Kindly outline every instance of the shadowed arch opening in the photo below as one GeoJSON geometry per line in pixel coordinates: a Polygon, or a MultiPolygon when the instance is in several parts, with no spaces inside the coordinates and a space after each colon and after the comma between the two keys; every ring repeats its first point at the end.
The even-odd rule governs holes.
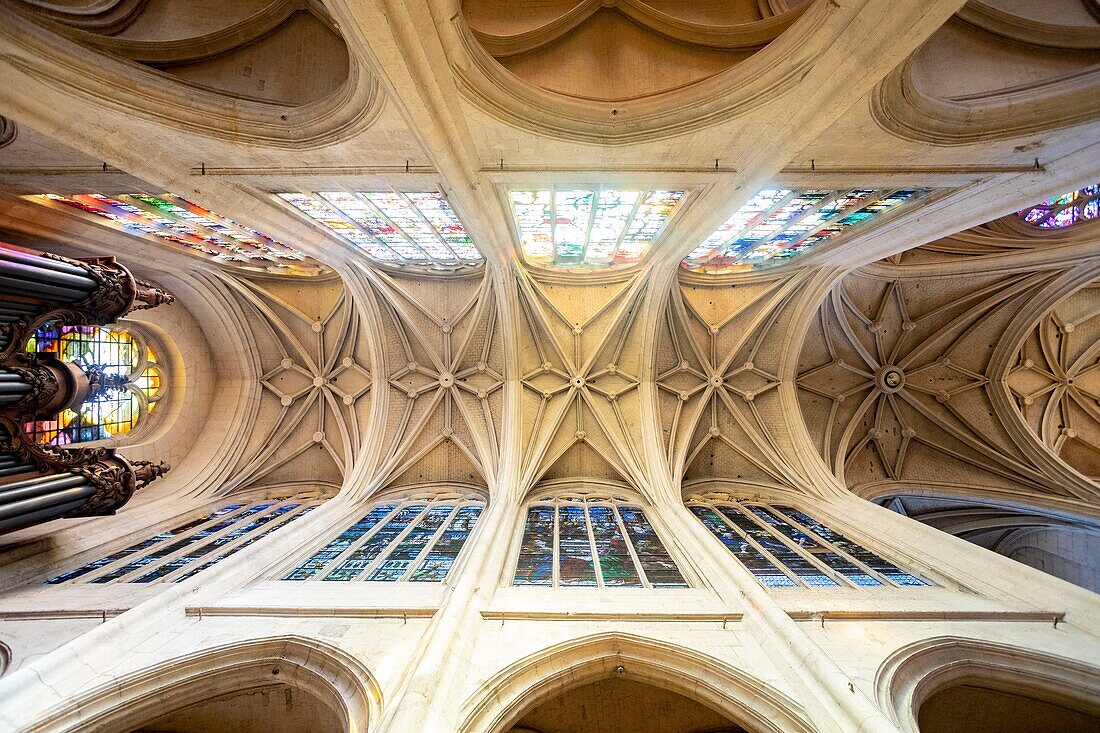
{"type": "Polygon", "coordinates": [[[576,639],[544,649],[514,663],[484,683],[477,698],[468,700],[459,733],[521,733],[584,730],[588,733],[648,733],[747,732],[752,733],[807,732],[812,730],[796,702],[747,674],[699,652],[660,641],[614,632],[576,639]],[[648,714],[640,715],[636,709],[642,702],[648,714]]]}
{"type": "Polygon", "coordinates": [[[1046,733],[1053,730],[1062,733],[1091,733],[1100,728],[1100,717],[1085,711],[1048,701],[1033,695],[990,688],[979,684],[963,684],[937,691],[925,701],[918,712],[918,723],[921,733],[947,733],[963,729],[973,733],[1046,733]]]}
{"type": "Polygon", "coordinates": [[[1051,731],[1075,733],[1100,729],[1100,668],[1070,659],[991,642],[955,637],[938,637],[911,644],[895,652],[880,668],[876,683],[879,699],[906,733],[944,733],[963,729],[972,733],[1037,733],[1051,731]]]}
{"type": "Polygon", "coordinates": [[[323,642],[294,635],[219,646],[174,659],[126,676],[74,700],[51,718],[51,723],[66,730],[105,733],[135,733],[149,731],[181,733],[271,733],[361,733],[380,710],[382,693],[369,671],[353,657],[323,642]]]}

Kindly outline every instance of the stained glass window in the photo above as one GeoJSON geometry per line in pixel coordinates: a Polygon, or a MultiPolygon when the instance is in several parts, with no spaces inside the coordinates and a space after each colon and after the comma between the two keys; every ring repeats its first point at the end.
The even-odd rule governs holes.
{"type": "Polygon", "coordinates": [[[388,582],[402,581],[419,582],[440,582],[445,581],[486,506],[482,500],[458,495],[412,498],[381,503],[373,507],[360,519],[284,576],[283,580],[300,581],[306,580],[347,581],[358,580],[388,582]]]}
{"type": "Polygon", "coordinates": [[[522,190],[512,190],[509,194],[524,259],[531,265],[575,269],[605,268],[630,265],[638,262],[660,235],[676,212],[684,196],[683,190],[622,190],[597,186],[593,188],[522,190]]]}
{"type": "Polygon", "coordinates": [[[480,263],[483,259],[463,225],[443,195],[437,192],[400,192],[390,191],[299,193],[279,193],[278,197],[329,231],[353,244],[375,260],[387,264],[425,266],[442,269],[452,269],[480,263]]]}
{"type": "Polygon", "coordinates": [[[578,587],[688,587],[686,582],[640,506],[620,497],[583,494],[572,494],[540,499],[528,507],[513,582],[515,586],[578,587]]]}
{"type": "Polygon", "coordinates": [[[928,193],[927,189],[914,188],[892,189],[861,188],[840,190],[767,188],[760,191],[704,240],[681,264],[687,269],[702,272],[734,272],[778,264],[807,252],[824,241],[832,239],[928,193]]]}
{"type": "Polygon", "coordinates": [[[1081,221],[1100,219],[1100,184],[1095,184],[1042,202],[1032,207],[1018,211],[1017,216],[1027,223],[1042,229],[1060,229],[1072,226],[1081,221]]]}
{"type": "Polygon", "coordinates": [[[895,565],[807,515],[789,506],[776,506],[775,510],[781,512],[841,550],[867,568],[898,585],[907,586],[924,586],[930,583],[902,570],[895,565]]]}
{"type": "Polygon", "coordinates": [[[84,565],[44,581],[52,585],[79,580],[90,584],[124,583],[147,583],[156,581],[181,582],[306,514],[317,504],[312,500],[284,499],[269,499],[255,502],[233,502],[84,565]]]}
{"type": "Polygon", "coordinates": [[[754,576],[763,585],[770,588],[825,587],[926,586],[931,583],[906,572],[805,514],[788,506],[770,506],[724,496],[698,495],[687,499],[688,508],[754,576]]]}
{"type": "Polygon", "coordinates": [[[41,444],[63,445],[107,439],[130,432],[144,416],[153,412],[166,390],[164,374],[155,351],[136,333],[117,326],[63,326],[53,323],[41,327],[28,341],[27,352],[45,354],[76,365],[86,373],[98,372],[113,380],[107,387],[91,395],[75,410],[65,410],[52,418],[32,421],[25,425],[26,433],[41,444]]]}
{"type": "Polygon", "coordinates": [[[217,262],[276,274],[311,275],[324,270],[322,266],[296,249],[226,217],[210,211],[181,197],[170,194],[156,196],[138,193],[110,196],[94,193],[65,196],[50,193],[30,196],[30,200],[49,206],[63,205],[93,216],[99,222],[119,231],[184,250],[217,262]]]}

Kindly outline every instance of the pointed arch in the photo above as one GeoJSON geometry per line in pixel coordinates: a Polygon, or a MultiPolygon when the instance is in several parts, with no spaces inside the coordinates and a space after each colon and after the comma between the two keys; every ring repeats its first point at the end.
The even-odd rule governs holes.
{"type": "Polygon", "coordinates": [[[289,686],[315,698],[332,711],[345,733],[363,733],[382,710],[381,688],[367,667],[351,655],[320,640],[293,635],[230,643],[169,659],[101,685],[70,701],[36,724],[46,728],[80,731],[128,731],[171,712],[235,691],[244,691],[275,685],[289,686]]]}
{"type": "Polygon", "coordinates": [[[880,706],[889,713],[904,733],[919,733],[917,714],[922,704],[938,691],[965,684],[979,684],[989,689],[1024,694],[1055,703],[1073,705],[1100,717],[1100,668],[1074,660],[1019,647],[984,640],[952,636],[941,636],[921,640],[898,649],[883,662],[876,675],[875,685],[880,706]]]}
{"type": "Polygon", "coordinates": [[[603,679],[621,676],[682,695],[709,707],[756,733],[809,733],[814,729],[798,703],[760,680],[713,657],[685,647],[621,632],[607,632],[582,637],[551,646],[520,659],[503,669],[483,684],[479,693],[465,702],[458,733],[502,733],[522,717],[523,713],[558,693],[603,679]]]}

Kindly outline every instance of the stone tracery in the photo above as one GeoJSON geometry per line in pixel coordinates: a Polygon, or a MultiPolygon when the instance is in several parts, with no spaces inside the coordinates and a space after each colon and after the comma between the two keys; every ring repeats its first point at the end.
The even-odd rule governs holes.
{"type": "MultiPolygon", "coordinates": [[[[254,629],[268,638],[294,628],[328,661],[330,644],[382,671],[370,697],[371,727],[393,730],[498,730],[526,693],[495,685],[511,674],[538,685],[568,673],[706,685],[701,697],[741,723],[782,730],[895,731],[866,681],[887,647],[941,629],[979,636],[1019,634],[1031,645],[1082,658],[1096,650],[1087,630],[1097,617],[1084,593],[943,536],[859,499],[946,483],[967,494],[1039,503],[1051,512],[1094,512],[1097,489],[1076,442],[1051,442],[1041,427],[1096,393],[1059,384],[1067,365],[1030,354],[1042,336],[1024,338],[1020,360],[1002,359],[999,334],[1021,335],[1076,283],[1096,279],[1095,240],[1086,227],[1042,234],[1008,220],[1019,207],[1096,178],[1090,167],[1092,68],[1072,78],[945,103],[925,84],[916,114],[896,104],[922,62],[918,48],[948,22],[947,42],[978,26],[1001,46],[1083,43],[1090,59],[1091,30],[1027,35],[984,3],[935,2],[879,8],[873,3],[542,3],[546,21],[573,7],[573,20],[528,36],[475,23],[471,3],[325,0],[307,6],[348,48],[347,80],[283,107],[253,98],[259,67],[210,91],[197,76],[170,81],[94,49],[135,50],[123,31],[80,46],[44,23],[0,24],[0,100],[20,123],[20,135],[0,152],[0,225],[71,248],[111,252],[132,246],[143,276],[163,275],[210,340],[211,364],[188,360],[184,380],[216,372],[217,385],[187,396],[178,428],[153,436],[144,457],[189,431],[202,435],[184,470],[144,492],[96,539],[90,521],[58,533],[59,544],[92,558],[98,546],[154,536],[166,517],[220,497],[305,489],[333,499],[254,545],[244,539],[196,581],[179,571],[179,591],[92,589],[85,604],[106,609],[94,635],[63,631],[38,661],[17,647],[16,709],[15,726],[32,727],[79,697],[69,679],[122,680],[109,694],[132,700],[131,681],[161,662],[216,646],[228,659],[254,629]],[[638,496],[691,584],[660,599],[645,586],[610,595],[509,586],[509,554],[528,503],[551,495],[567,482],[638,496]],[[774,491],[904,568],[946,580],[937,588],[839,585],[810,600],[797,587],[771,594],[730,570],[729,557],[685,507],[682,494],[706,486],[753,495],[774,491]],[[322,547],[389,492],[460,490],[489,499],[460,562],[440,584],[316,583],[290,594],[276,577],[303,546],[322,547]],[[277,278],[190,263],[15,196],[40,191],[139,190],[101,183],[134,175],[151,182],[140,190],[175,190],[287,242],[332,271],[315,278],[277,278]],[[690,189],[691,198],[647,258],[616,273],[563,273],[526,266],[508,221],[508,192],[522,186],[561,188],[578,176],[594,187],[690,189]],[[889,221],[768,273],[682,273],[678,264],[758,189],[781,181],[785,190],[940,189],[889,221]],[[278,205],[277,191],[440,191],[475,236],[485,262],[448,273],[380,266],[278,205]],[[672,43],[681,57],[747,56],[736,67],[678,67],[663,75],[561,74],[585,59],[568,49],[609,27],[649,65],[664,63],[672,43]],[[1051,396],[1057,417],[1018,416],[1011,400],[1051,396]],[[575,666],[575,640],[598,629],[597,662],[575,666]],[[89,89],[83,78],[95,69],[103,88],[89,89]]],[[[0,608],[67,606],[75,595],[34,587],[64,560],[35,551],[35,534],[15,549],[0,608]]],[[[302,5],[278,2],[247,16],[246,46],[302,5]]],[[[284,640],[286,653],[264,656],[261,674],[296,679],[303,644],[284,640]]],[[[837,563],[820,531],[790,524],[809,539],[810,562],[837,563]]],[[[106,3],[122,31],[143,3],[106,3]]],[[[590,547],[598,548],[610,512],[588,517],[590,547]]],[[[159,314],[152,319],[174,334],[181,324],[159,314]]],[[[241,60],[233,43],[211,53],[241,60]]],[[[1077,337],[1093,333],[1073,315],[1077,337]]],[[[1076,432],[1087,409],[1068,416],[1076,432]]]]}

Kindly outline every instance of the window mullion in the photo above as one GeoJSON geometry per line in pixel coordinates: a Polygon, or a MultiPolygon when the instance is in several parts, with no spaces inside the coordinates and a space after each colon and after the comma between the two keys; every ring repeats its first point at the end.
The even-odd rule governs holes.
{"type": "MultiPolygon", "coordinates": [[[[303,502],[292,500],[283,500],[266,511],[250,517],[242,524],[246,525],[265,517],[272,517],[259,525],[252,528],[236,539],[198,557],[167,574],[156,579],[157,582],[172,582],[178,577],[190,571],[194,567],[214,558],[218,558],[221,554],[246,542],[250,538],[267,530],[272,530],[286,523],[292,517],[300,513],[307,505],[303,502]],[[297,505],[277,516],[277,512],[289,504],[297,505]]],[[[209,543],[205,543],[192,549],[192,551],[206,547],[209,543]]],[[[235,525],[228,529],[230,533],[239,527],[235,525]]]]}
{"type": "MultiPolygon", "coordinates": [[[[724,523],[770,561],[778,570],[786,575],[801,587],[810,587],[797,574],[756,541],[745,533],[718,509],[720,504],[702,504],[711,508],[714,514],[720,518],[724,523]]],[[[740,512],[740,507],[735,504],[721,504],[731,506],[740,512]]]]}
{"type": "Polygon", "coordinates": [[[901,586],[841,549],[801,523],[790,517],[786,514],[773,507],[768,507],[787,521],[793,526],[804,532],[823,545],[854,564],[872,577],[881,582],[884,586],[901,587],[901,586]]]}
{"type": "MultiPolygon", "coordinates": [[[[271,506],[248,514],[248,512],[264,502],[253,502],[228,517],[220,517],[212,524],[217,524],[232,518],[233,521],[220,530],[197,541],[185,543],[174,551],[156,559],[156,561],[133,569],[122,575],[107,582],[106,584],[127,583],[156,570],[168,563],[225,535],[232,531],[242,522],[246,522],[267,514],[275,509],[280,501],[274,500],[271,506]]],[[[208,527],[199,527],[176,539],[172,544],[188,540],[208,527]]],[[[101,577],[107,573],[100,573],[96,577],[101,577]]],[[[95,583],[95,577],[87,582],[95,583]]],[[[148,553],[141,557],[147,557],[148,553]]]]}
{"type": "Polygon", "coordinates": [[[603,580],[602,568],[598,554],[589,513],[589,505],[586,501],[583,505],[587,534],[590,546],[590,551],[593,562],[593,568],[597,582],[597,587],[603,589],[605,586],[603,580]]]}
{"type": "MultiPolygon", "coordinates": [[[[456,502],[456,504],[441,523],[439,527],[428,539],[415,557],[411,559],[408,567],[397,581],[405,581],[415,570],[420,560],[433,548],[440,537],[446,530],[455,517],[462,506],[461,502],[456,502]]],[[[426,507],[421,519],[426,518],[429,507],[426,507]]]]}
{"type": "Polygon", "coordinates": [[[622,519],[617,505],[612,505],[613,514],[616,520],[630,556],[635,565],[638,575],[642,582],[644,587],[652,589],[654,587],[652,583],[645,572],[633,542],[622,519]]]}
{"type": "MultiPolygon", "coordinates": [[[[433,506],[439,502],[433,499],[424,502],[424,507],[416,516],[412,518],[404,529],[380,550],[376,557],[362,570],[352,580],[365,579],[379,567],[399,545],[412,530],[422,521],[433,506]]],[[[418,502],[408,502],[414,505],[418,502]]]]}
{"type": "MultiPolygon", "coordinates": [[[[247,509],[249,505],[242,505],[237,509],[222,515],[209,517],[201,523],[178,535],[174,535],[154,542],[142,550],[122,555],[115,560],[99,567],[94,570],[56,585],[66,585],[79,582],[83,583],[90,582],[93,578],[108,574],[113,571],[158,548],[179,540],[214,523],[216,523],[247,509]]],[[[122,552],[128,548],[142,542],[131,542],[110,552],[101,553],[100,557],[108,557],[122,552]]],[[[60,575],[79,570],[91,563],[85,563],[80,566],[60,575]]],[[[178,524],[185,525],[191,521],[195,521],[195,516],[178,524]]],[[[166,531],[174,531],[173,527],[166,531]]]]}
{"type": "MultiPolygon", "coordinates": [[[[829,567],[819,560],[811,553],[800,546],[796,542],[768,524],[749,511],[747,506],[739,504],[738,507],[743,515],[770,534],[773,538],[777,539],[809,562],[826,576],[836,581],[843,587],[856,587],[854,583],[838,572],[829,567]]],[[[770,508],[763,505],[754,505],[760,506],[766,510],[770,508]]]]}
{"type": "MultiPolygon", "coordinates": [[[[315,580],[328,574],[337,568],[384,526],[409,502],[399,502],[385,515],[340,553],[314,572],[312,576],[306,580],[315,580]]],[[[386,502],[381,502],[368,508],[367,512],[354,522],[324,544],[318,547],[305,558],[295,563],[292,568],[279,574],[279,578],[290,574],[313,557],[338,540],[340,534],[348,530],[380,506],[384,506],[386,502]]]]}
{"type": "Polygon", "coordinates": [[[559,510],[561,506],[561,502],[556,500],[551,503],[553,510],[553,587],[556,588],[560,587],[560,533],[559,510]]]}

